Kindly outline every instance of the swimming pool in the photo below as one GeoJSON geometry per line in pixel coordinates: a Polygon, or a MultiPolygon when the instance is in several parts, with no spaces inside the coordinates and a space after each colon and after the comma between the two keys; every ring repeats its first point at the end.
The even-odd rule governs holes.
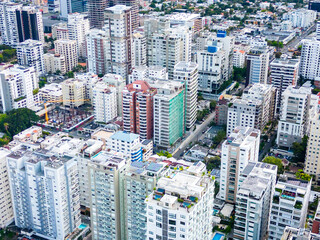
{"type": "Polygon", "coordinates": [[[86,228],[88,226],[84,224],[80,224],[78,228],[82,230],[86,228]]]}
{"type": "Polygon", "coordinates": [[[224,236],[223,234],[219,233],[215,233],[215,234],[212,240],[222,240],[224,236]]]}

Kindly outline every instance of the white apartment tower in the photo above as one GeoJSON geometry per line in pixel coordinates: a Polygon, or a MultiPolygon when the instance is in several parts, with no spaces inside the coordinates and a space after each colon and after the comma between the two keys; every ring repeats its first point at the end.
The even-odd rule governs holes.
{"type": "Polygon", "coordinates": [[[67,23],[69,39],[71,40],[75,40],[76,42],[77,48],[77,52],[79,57],[86,57],[86,36],[90,30],[90,26],[88,16],[84,14],[78,13],[73,13],[68,15],[68,25],[67,23]]]}
{"type": "Polygon", "coordinates": [[[127,80],[129,74],[131,73],[133,65],[132,33],[131,8],[123,5],[116,5],[105,10],[105,22],[104,29],[107,33],[108,42],[107,47],[107,72],[120,75],[127,80]]]}
{"type": "Polygon", "coordinates": [[[61,83],[63,99],[63,104],[64,106],[73,107],[78,107],[84,104],[85,102],[85,96],[86,90],[84,81],[78,79],[74,79],[70,78],[61,83]]]}
{"type": "Polygon", "coordinates": [[[60,39],[61,40],[57,40],[54,42],[55,48],[55,52],[56,54],[65,55],[66,69],[67,72],[72,71],[72,69],[78,65],[77,48],[77,42],[76,40],[72,40],[60,39]]]}
{"type": "Polygon", "coordinates": [[[1,210],[0,215],[0,228],[4,228],[14,221],[14,215],[11,196],[10,186],[8,174],[7,161],[6,157],[12,153],[8,150],[4,148],[0,148],[0,183],[1,187],[0,194],[0,200],[1,198],[0,207],[1,210]]]}
{"type": "Polygon", "coordinates": [[[197,162],[186,170],[173,173],[168,173],[166,177],[163,177],[158,180],[156,189],[152,194],[148,196],[145,202],[147,206],[147,239],[196,239],[207,240],[212,239],[212,227],[213,219],[212,212],[214,196],[214,181],[210,176],[206,174],[206,168],[204,163],[197,162]]]}
{"type": "Polygon", "coordinates": [[[306,39],[302,41],[301,58],[300,57],[301,62],[300,66],[299,73],[303,78],[311,80],[315,80],[315,78],[320,77],[320,41],[310,40],[306,39]]]}
{"type": "MultiPolygon", "coordinates": [[[[134,65],[135,67],[140,66],[146,66],[147,62],[146,54],[147,48],[146,41],[147,41],[145,36],[138,32],[133,34],[133,42],[134,60],[134,65]]],[[[141,80],[143,79],[138,79],[141,80]]]]}
{"type": "Polygon", "coordinates": [[[108,84],[102,82],[98,82],[93,89],[93,101],[94,113],[95,121],[98,122],[102,122],[107,123],[117,117],[117,101],[116,88],[112,87],[109,87],[108,84]]]}
{"type": "Polygon", "coordinates": [[[64,55],[47,53],[43,55],[45,70],[46,73],[55,73],[59,70],[61,74],[65,74],[66,72],[66,66],[65,57],[64,55]]]}
{"type": "Polygon", "coordinates": [[[25,65],[31,67],[35,67],[33,68],[37,71],[38,75],[44,74],[45,72],[45,68],[43,55],[43,45],[41,41],[33,40],[30,39],[18,44],[16,50],[17,48],[17,54],[18,64],[21,65],[25,65]]]}
{"type": "Polygon", "coordinates": [[[81,224],[80,215],[79,186],[78,178],[77,163],[73,158],[67,157],[58,157],[40,152],[33,152],[25,150],[23,146],[19,149],[7,156],[8,169],[15,220],[15,224],[20,228],[32,229],[38,235],[54,239],[65,239],[66,236],[74,231],[81,224]]]}
{"type": "Polygon", "coordinates": [[[293,142],[300,142],[304,135],[306,135],[309,122],[309,113],[311,93],[311,88],[303,86],[299,88],[299,87],[290,86],[282,93],[282,100],[280,117],[278,125],[278,129],[276,142],[278,146],[286,148],[291,148],[293,142]]]}
{"type": "Polygon", "coordinates": [[[281,97],[282,93],[286,90],[288,86],[296,86],[299,76],[299,66],[300,62],[299,59],[274,59],[270,64],[270,82],[277,90],[276,102],[277,112],[279,112],[279,109],[281,105],[281,97]]]}
{"type": "Polygon", "coordinates": [[[320,160],[320,154],[318,148],[319,139],[320,135],[320,117],[319,113],[315,113],[310,119],[310,126],[308,136],[308,142],[305,159],[305,166],[304,171],[309,174],[316,176],[316,179],[319,179],[320,173],[320,164],[319,158],[320,160]]]}
{"type": "Polygon", "coordinates": [[[195,123],[197,114],[197,107],[198,85],[198,67],[196,63],[188,62],[180,62],[175,66],[174,71],[174,80],[177,81],[183,82],[185,85],[185,120],[186,124],[185,125],[187,129],[192,129],[195,123]]]}
{"type": "Polygon", "coordinates": [[[128,164],[128,161],[123,156],[125,155],[112,151],[110,152],[102,151],[91,159],[88,163],[88,167],[90,192],[90,211],[92,235],[94,240],[104,239],[121,240],[121,235],[124,235],[124,222],[122,220],[124,216],[122,211],[124,204],[122,195],[123,183],[120,178],[120,175],[124,174],[128,164]]]}
{"type": "Polygon", "coordinates": [[[87,59],[88,71],[99,75],[103,75],[108,72],[107,71],[107,59],[109,44],[107,34],[105,31],[97,29],[93,29],[88,32],[86,39],[87,53],[87,59]]]}
{"type": "Polygon", "coordinates": [[[220,190],[220,198],[225,201],[231,203],[235,203],[237,194],[240,184],[239,178],[243,170],[245,169],[249,162],[258,162],[259,147],[260,141],[260,131],[256,129],[248,127],[236,127],[226,140],[222,143],[221,165],[220,190]]]}
{"type": "Polygon", "coordinates": [[[9,2],[1,2],[0,5],[0,26],[1,38],[2,44],[13,46],[19,42],[19,38],[18,33],[16,18],[16,10],[21,8],[22,4],[13,3],[9,2]]]}
{"type": "Polygon", "coordinates": [[[275,187],[272,205],[272,209],[270,217],[270,222],[268,231],[269,233],[269,240],[280,240],[284,232],[286,226],[298,228],[304,228],[305,226],[310,194],[311,188],[311,181],[307,181],[284,175],[281,175],[275,187]]]}
{"type": "Polygon", "coordinates": [[[15,65],[0,72],[0,83],[1,85],[0,90],[0,94],[2,102],[3,109],[4,113],[13,109],[22,108],[30,108],[34,106],[39,99],[39,94],[34,94],[33,90],[38,89],[38,79],[37,74],[34,67],[26,67],[18,65],[15,65]]]}
{"type": "Polygon", "coordinates": [[[269,61],[269,53],[267,47],[268,46],[254,46],[247,55],[247,72],[246,85],[252,84],[255,83],[259,83],[266,84],[267,82],[268,75],[269,61]]]}
{"type": "Polygon", "coordinates": [[[269,164],[262,163],[249,163],[241,174],[244,179],[241,183],[237,193],[236,207],[235,212],[234,239],[238,240],[249,239],[265,239],[267,232],[269,223],[269,219],[271,211],[271,205],[276,182],[277,170],[277,166],[269,164]]]}

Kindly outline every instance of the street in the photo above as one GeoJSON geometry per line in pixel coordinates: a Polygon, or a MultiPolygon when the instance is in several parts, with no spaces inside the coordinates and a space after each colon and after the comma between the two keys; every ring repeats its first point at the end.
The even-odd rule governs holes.
{"type": "Polygon", "coordinates": [[[196,141],[197,141],[200,136],[201,136],[203,131],[205,131],[210,123],[214,118],[215,116],[215,112],[211,112],[213,113],[209,114],[205,121],[202,124],[197,126],[196,130],[189,135],[172,154],[173,156],[174,157],[178,159],[180,158],[180,156],[189,145],[191,142],[196,141]]]}

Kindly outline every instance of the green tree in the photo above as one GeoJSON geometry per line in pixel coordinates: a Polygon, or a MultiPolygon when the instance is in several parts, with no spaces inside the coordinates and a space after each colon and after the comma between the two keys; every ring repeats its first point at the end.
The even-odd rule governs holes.
{"type": "Polygon", "coordinates": [[[295,142],[292,144],[292,148],[294,156],[292,160],[296,162],[304,162],[305,158],[307,145],[308,139],[307,135],[306,137],[305,135],[302,139],[301,143],[297,142],[295,142]]]}
{"type": "Polygon", "coordinates": [[[221,131],[218,131],[216,135],[213,139],[213,142],[217,144],[219,144],[226,136],[226,132],[223,130],[219,130],[221,131]]]}
{"type": "Polygon", "coordinates": [[[284,167],[281,159],[275,157],[269,156],[265,158],[264,158],[263,162],[266,163],[272,164],[275,165],[279,166],[278,167],[278,171],[277,169],[278,174],[279,174],[283,173],[284,167]]]}
{"type": "Polygon", "coordinates": [[[216,104],[217,104],[215,100],[212,100],[210,103],[210,108],[211,110],[215,110],[216,106],[216,104]]]}
{"type": "Polygon", "coordinates": [[[74,73],[71,71],[70,70],[67,74],[68,78],[74,78],[74,73]]]}
{"type": "Polygon", "coordinates": [[[221,158],[218,156],[214,156],[216,157],[212,157],[207,160],[207,170],[210,171],[213,169],[217,169],[220,168],[221,162],[221,158]]]}
{"type": "Polygon", "coordinates": [[[302,169],[300,169],[295,173],[297,174],[295,174],[298,179],[309,181],[311,180],[311,176],[309,174],[305,173],[304,173],[302,169]]]}

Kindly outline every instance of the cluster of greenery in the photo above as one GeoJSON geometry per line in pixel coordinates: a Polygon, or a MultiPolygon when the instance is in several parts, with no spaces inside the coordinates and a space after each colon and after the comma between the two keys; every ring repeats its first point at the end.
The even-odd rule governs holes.
{"type": "Polygon", "coordinates": [[[273,46],[279,48],[283,48],[284,45],[283,42],[279,41],[274,41],[276,40],[271,41],[270,39],[270,41],[268,40],[267,42],[269,46],[273,46]]]}
{"type": "Polygon", "coordinates": [[[39,81],[39,88],[45,87],[44,86],[47,82],[47,78],[45,77],[41,77],[39,81]]]}
{"type": "Polygon", "coordinates": [[[1,229],[0,232],[0,240],[4,240],[15,239],[15,237],[17,234],[9,230],[1,229]]]}
{"type": "Polygon", "coordinates": [[[218,90],[218,93],[220,93],[226,89],[233,81],[231,78],[230,80],[223,82],[218,90]]]}
{"type": "Polygon", "coordinates": [[[74,78],[74,73],[71,71],[70,71],[65,74],[68,78],[74,78]]]}
{"type": "Polygon", "coordinates": [[[312,90],[312,94],[318,94],[320,91],[320,89],[319,88],[315,88],[313,89],[312,90]]]}
{"type": "Polygon", "coordinates": [[[4,45],[0,45],[0,62],[7,62],[12,61],[15,57],[16,59],[16,49],[11,48],[10,46],[4,45]]]}
{"type": "Polygon", "coordinates": [[[79,72],[87,70],[85,69],[87,68],[79,64],[71,70],[74,72],[79,72]]]}
{"type": "Polygon", "coordinates": [[[50,43],[51,43],[50,48],[50,49],[54,49],[54,43],[55,39],[52,38],[48,38],[46,35],[45,37],[45,42],[50,43]]]}
{"type": "Polygon", "coordinates": [[[226,136],[226,132],[225,130],[221,130],[217,132],[216,136],[212,139],[215,144],[219,144],[226,136]]]}
{"type": "Polygon", "coordinates": [[[296,173],[295,175],[297,178],[298,179],[309,181],[311,180],[311,176],[309,174],[305,173],[304,173],[302,169],[299,169],[296,173]]]}
{"type": "Polygon", "coordinates": [[[208,159],[206,163],[207,167],[207,170],[210,171],[213,169],[219,169],[221,164],[221,158],[218,156],[214,156],[216,157],[212,157],[208,159]]]}
{"type": "Polygon", "coordinates": [[[316,197],[316,198],[313,202],[309,204],[308,209],[310,211],[316,211],[318,206],[319,199],[316,197]]]}
{"type": "Polygon", "coordinates": [[[233,80],[239,82],[243,81],[246,77],[246,71],[247,71],[246,67],[242,68],[237,67],[233,67],[233,80]]]}
{"type": "Polygon", "coordinates": [[[267,156],[269,157],[264,158],[263,162],[266,163],[276,165],[278,167],[277,172],[278,174],[282,174],[284,170],[284,167],[281,159],[271,156],[267,156]]]}
{"type": "Polygon", "coordinates": [[[167,158],[171,158],[172,157],[172,153],[171,155],[168,151],[161,151],[156,154],[159,156],[165,156],[167,158]]]}
{"type": "Polygon", "coordinates": [[[210,109],[211,111],[215,110],[216,106],[216,104],[217,104],[215,100],[212,100],[210,103],[210,109]]]}
{"type": "Polygon", "coordinates": [[[0,146],[2,146],[6,144],[11,140],[13,136],[28,128],[32,126],[35,121],[36,123],[39,119],[39,116],[36,115],[35,112],[29,109],[25,108],[22,108],[18,109],[14,109],[6,113],[2,114],[0,114],[0,131],[6,134],[5,135],[1,140],[0,138],[0,146]]]}
{"type": "Polygon", "coordinates": [[[304,136],[301,142],[295,142],[292,144],[292,148],[294,156],[292,160],[295,162],[299,162],[303,163],[305,158],[307,146],[308,138],[307,136],[304,136]]]}
{"type": "Polygon", "coordinates": [[[208,115],[210,111],[208,110],[210,109],[204,109],[201,111],[198,110],[197,113],[197,121],[202,121],[206,115],[208,115]]]}

